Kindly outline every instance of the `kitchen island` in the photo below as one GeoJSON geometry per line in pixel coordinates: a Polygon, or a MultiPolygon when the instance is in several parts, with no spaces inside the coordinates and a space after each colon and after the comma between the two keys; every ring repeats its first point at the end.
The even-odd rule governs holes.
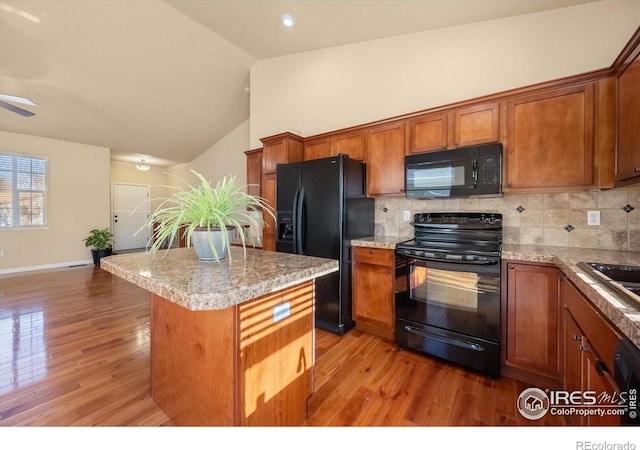
{"type": "Polygon", "coordinates": [[[230,258],[219,262],[199,261],[192,247],[160,251],[155,254],[139,253],[116,255],[102,259],[101,268],[151,292],[151,396],[175,424],[192,426],[275,425],[301,425],[306,419],[306,400],[312,391],[314,357],[314,279],[338,271],[338,261],[328,259],[249,249],[245,260],[242,247],[231,247],[230,258]]]}

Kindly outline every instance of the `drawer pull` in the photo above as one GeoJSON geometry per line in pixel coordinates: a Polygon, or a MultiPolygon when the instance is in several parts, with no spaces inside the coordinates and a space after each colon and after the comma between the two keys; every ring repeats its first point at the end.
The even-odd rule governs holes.
{"type": "Polygon", "coordinates": [[[636,167],[635,169],[635,173],[640,173],[640,167],[636,167]]]}
{"type": "Polygon", "coordinates": [[[581,336],[579,335],[573,335],[573,340],[576,341],[581,341],[581,336]]]}
{"type": "Polygon", "coordinates": [[[370,255],[371,254],[374,254],[374,251],[373,250],[369,250],[370,255]]]}
{"type": "Polygon", "coordinates": [[[602,376],[603,375],[606,373],[609,373],[609,371],[606,365],[603,361],[599,360],[598,359],[595,363],[595,368],[598,374],[602,376]]]}

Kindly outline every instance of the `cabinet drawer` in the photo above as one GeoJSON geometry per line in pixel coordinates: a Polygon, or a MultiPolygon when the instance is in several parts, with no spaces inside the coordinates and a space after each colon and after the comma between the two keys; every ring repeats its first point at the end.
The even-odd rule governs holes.
{"type": "Polygon", "coordinates": [[[592,347],[595,351],[606,364],[610,371],[613,367],[614,355],[617,344],[621,339],[620,335],[596,309],[577,289],[569,280],[565,279],[562,283],[566,283],[566,289],[562,289],[562,297],[561,299],[563,307],[569,311],[576,321],[582,331],[588,338],[592,347]]]}
{"type": "Polygon", "coordinates": [[[394,266],[394,250],[386,249],[363,247],[353,247],[353,260],[359,262],[381,265],[388,266],[394,266]]]}

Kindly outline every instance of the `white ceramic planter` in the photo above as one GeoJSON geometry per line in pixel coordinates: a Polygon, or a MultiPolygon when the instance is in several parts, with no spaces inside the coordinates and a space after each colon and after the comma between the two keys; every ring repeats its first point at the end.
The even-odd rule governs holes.
{"type": "Polygon", "coordinates": [[[206,261],[216,261],[225,258],[228,252],[229,246],[235,230],[231,228],[226,229],[226,241],[223,246],[222,233],[224,232],[218,228],[212,228],[210,232],[205,229],[195,230],[191,237],[191,244],[194,248],[199,259],[206,261]],[[215,248],[215,254],[213,249],[213,248],[215,248]]]}

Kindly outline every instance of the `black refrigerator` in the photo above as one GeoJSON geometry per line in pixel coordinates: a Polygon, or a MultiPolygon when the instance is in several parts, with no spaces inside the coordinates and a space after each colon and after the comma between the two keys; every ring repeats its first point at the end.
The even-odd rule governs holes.
{"type": "Polygon", "coordinates": [[[316,279],[315,288],[315,312],[316,326],[341,336],[354,326],[351,309],[351,239],[372,236],[374,232],[374,200],[366,197],[366,165],[341,154],[337,156],[295,163],[277,165],[277,195],[276,199],[277,225],[276,251],[335,259],[339,261],[339,271],[316,279]]]}

